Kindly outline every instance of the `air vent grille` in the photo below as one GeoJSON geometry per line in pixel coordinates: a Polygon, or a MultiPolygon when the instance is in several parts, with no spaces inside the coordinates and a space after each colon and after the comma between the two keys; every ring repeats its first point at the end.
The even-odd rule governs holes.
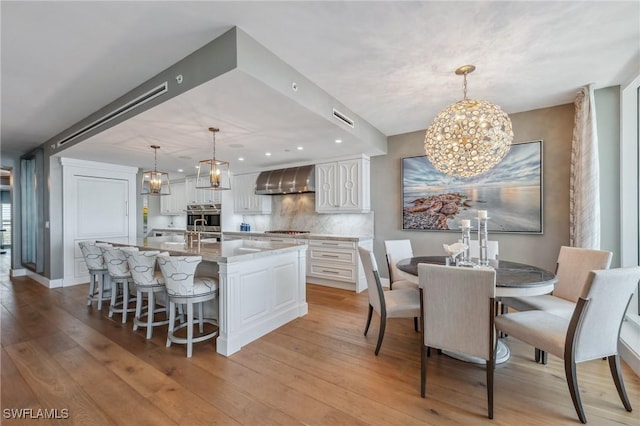
{"type": "Polygon", "coordinates": [[[168,85],[166,81],[165,82],[151,90],[143,94],[118,108],[96,120],[84,127],[61,140],[56,143],[56,147],[59,147],[87,133],[140,106],[162,95],[168,91],[168,85]]]}
{"type": "Polygon", "coordinates": [[[334,108],[333,110],[333,114],[334,118],[338,119],[338,120],[352,128],[354,128],[354,120],[351,119],[347,116],[334,108]]]}

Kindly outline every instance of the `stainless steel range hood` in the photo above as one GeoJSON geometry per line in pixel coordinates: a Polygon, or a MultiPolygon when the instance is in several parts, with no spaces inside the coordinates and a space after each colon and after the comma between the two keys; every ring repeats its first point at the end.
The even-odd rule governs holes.
{"type": "Polygon", "coordinates": [[[268,171],[260,173],[256,181],[256,189],[255,193],[261,195],[273,195],[295,193],[315,192],[315,165],[305,166],[268,171]]]}

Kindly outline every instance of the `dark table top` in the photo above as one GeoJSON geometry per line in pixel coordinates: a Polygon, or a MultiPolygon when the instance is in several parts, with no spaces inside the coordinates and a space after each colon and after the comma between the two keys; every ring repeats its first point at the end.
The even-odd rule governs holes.
{"type": "MultiPolygon", "coordinates": [[[[553,273],[531,265],[502,260],[492,261],[489,264],[496,270],[496,288],[502,288],[501,296],[509,296],[545,294],[551,292],[557,279],[553,273]]],[[[419,256],[401,260],[397,264],[398,269],[410,274],[418,276],[418,263],[425,263],[445,265],[446,256],[419,256]]]]}

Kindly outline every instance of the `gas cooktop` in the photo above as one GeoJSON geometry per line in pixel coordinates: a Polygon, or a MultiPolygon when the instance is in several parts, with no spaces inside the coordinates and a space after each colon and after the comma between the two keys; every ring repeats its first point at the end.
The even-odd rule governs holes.
{"type": "Polygon", "coordinates": [[[308,233],[311,231],[295,230],[268,230],[270,231],[265,231],[265,233],[272,234],[287,234],[291,235],[304,234],[308,233]]]}

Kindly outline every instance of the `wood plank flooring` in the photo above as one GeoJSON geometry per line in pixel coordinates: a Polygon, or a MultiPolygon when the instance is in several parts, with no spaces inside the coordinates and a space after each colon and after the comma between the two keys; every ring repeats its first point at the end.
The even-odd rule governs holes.
{"type": "MultiPolygon", "coordinates": [[[[579,423],[570,398],[561,361],[551,355],[547,366],[533,363],[533,349],[513,339],[507,339],[513,357],[495,370],[495,420],[486,419],[485,369],[436,354],[429,359],[426,400],[419,396],[420,340],[410,320],[390,320],[379,357],[373,354],[379,325],[375,317],[368,337],[362,336],[368,303],[366,293],[360,294],[308,284],[309,314],[288,324],[249,345],[228,359],[215,353],[215,343],[205,342],[195,345],[193,359],[187,359],[184,345],[165,348],[166,327],[155,329],[153,338],[147,342],[144,329],[133,332],[131,323],[121,324],[119,315],[109,320],[106,309],[85,306],[87,285],[49,290],[25,276],[9,280],[6,267],[0,272],[1,424],[34,424],[34,419],[6,419],[4,409],[68,409],[69,419],[38,420],[38,424],[117,425],[295,425],[299,424],[316,425],[574,425],[579,423]]],[[[634,411],[628,414],[621,404],[605,361],[598,360],[578,365],[578,379],[589,425],[640,425],[640,379],[623,363],[624,379],[634,411]]]]}

